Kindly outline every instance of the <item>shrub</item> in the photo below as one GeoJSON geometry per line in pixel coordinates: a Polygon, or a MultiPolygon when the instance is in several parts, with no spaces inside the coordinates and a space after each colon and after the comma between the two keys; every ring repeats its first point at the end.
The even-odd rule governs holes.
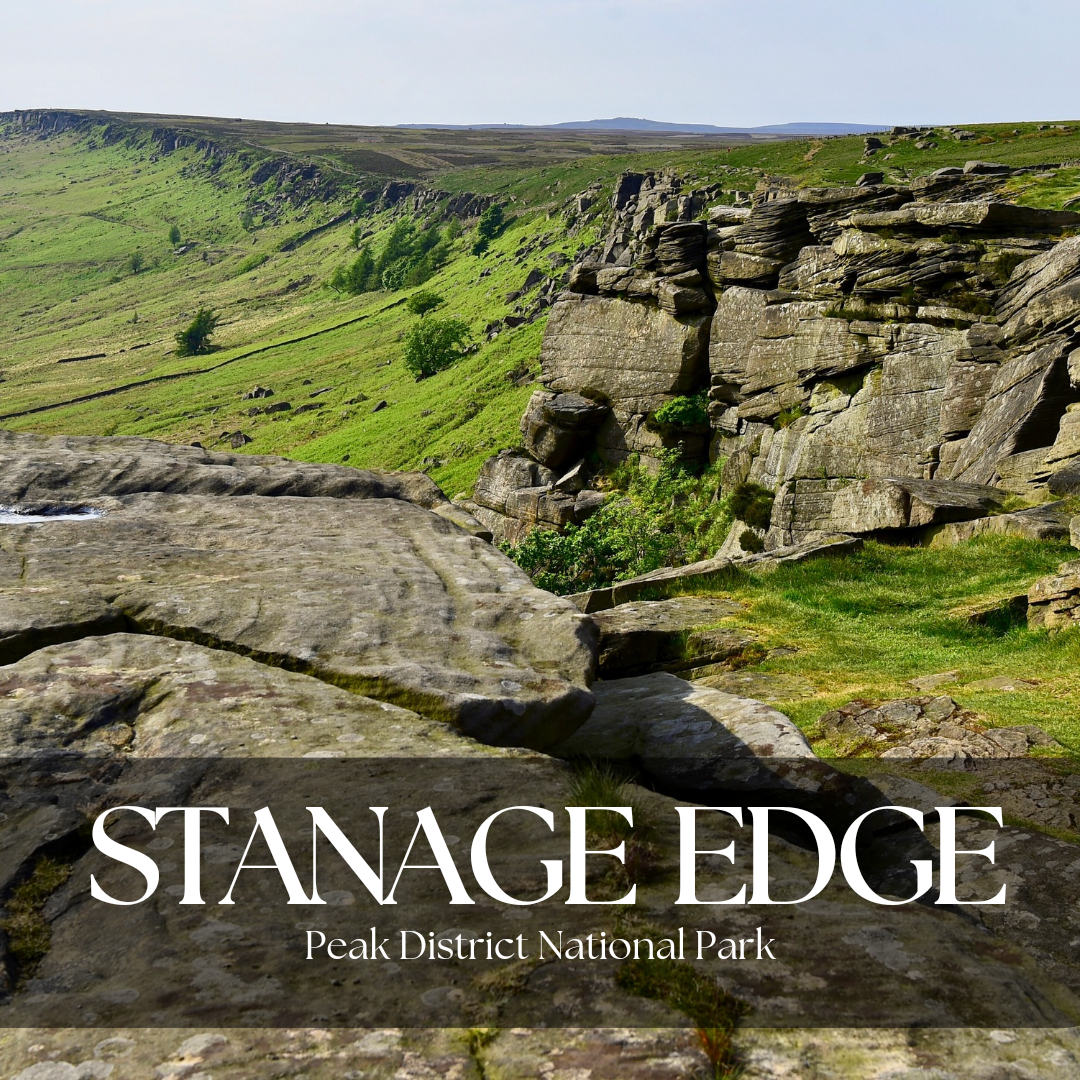
{"type": "Polygon", "coordinates": [[[176,335],[177,347],[177,354],[181,356],[193,356],[211,351],[210,338],[217,326],[220,317],[211,309],[199,307],[195,317],[189,326],[176,335]]]}
{"type": "Polygon", "coordinates": [[[141,252],[135,251],[130,254],[127,260],[127,268],[133,274],[138,274],[146,265],[145,259],[141,252]]]}
{"type": "Polygon", "coordinates": [[[171,244],[175,246],[181,244],[181,232],[179,226],[175,223],[171,225],[168,234],[168,239],[171,244]]]}
{"type": "Polygon", "coordinates": [[[661,467],[655,476],[633,465],[620,466],[602,481],[613,496],[584,524],[568,526],[563,533],[535,529],[517,545],[503,548],[541,588],[561,594],[599,587],[667,565],[677,565],[713,555],[723,541],[732,517],[727,505],[718,499],[720,463],[699,471],[679,460],[678,451],[663,451],[661,467]]]}
{"type": "Polygon", "coordinates": [[[746,529],[741,534],[739,538],[739,543],[742,550],[749,553],[759,553],[765,550],[765,546],[764,539],[751,529],[746,529]]]}
{"type": "Polygon", "coordinates": [[[708,424],[707,396],[704,392],[693,396],[677,397],[666,403],[656,411],[654,418],[658,425],[673,428],[682,428],[708,424]]]}
{"type": "Polygon", "coordinates": [[[472,255],[481,255],[486,251],[491,241],[501,233],[506,223],[503,208],[497,204],[493,204],[483,211],[477,226],[477,239],[472,248],[472,255]]]}
{"type": "Polygon", "coordinates": [[[356,259],[348,267],[339,267],[331,277],[329,284],[332,289],[352,295],[378,288],[378,277],[374,259],[369,245],[365,245],[356,259]]]}
{"type": "Polygon", "coordinates": [[[351,213],[354,218],[359,218],[367,216],[371,212],[372,204],[368,202],[361,197],[357,197],[353,202],[351,208],[351,213]]]}
{"type": "Polygon", "coordinates": [[[730,507],[735,518],[754,528],[767,529],[770,525],[774,496],[768,489],[754,483],[744,482],[736,487],[730,496],[730,507]]]}
{"type": "Polygon", "coordinates": [[[450,366],[463,355],[463,348],[469,333],[467,324],[458,319],[428,316],[422,318],[410,328],[405,338],[404,362],[407,370],[418,379],[426,378],[450,366]]]}
{"type": "MultiPolygon", "coordinates": [[[[423,284],[443,265],[449,256],[449,245],[436,224],[418,233],[412,221],[403,219],[392,228],[380,253],[375,257],[367,244],[361,249],[359,257],[350,266],[337,268],[329,281],[331,288],[354,295],[382,288],[391,290],[423,284]]],[[[359,225],[353,232],[353,240],[359,243],[359,225]]]]}
{"type": "Polygon", "coordinates": [[[362,237],[364,231],[361,225],[357,225],[352,230],[350,236],[350,246],[355,249],[359,250],[362,237]]]}
{"type": "Polygon", "coordinates": [[[439,294],[430,290],[423,290],[416,293],[407,300],[405,306],[410,313],[421,316],[435,310],[444,304],[444,298],[439,294]]]}

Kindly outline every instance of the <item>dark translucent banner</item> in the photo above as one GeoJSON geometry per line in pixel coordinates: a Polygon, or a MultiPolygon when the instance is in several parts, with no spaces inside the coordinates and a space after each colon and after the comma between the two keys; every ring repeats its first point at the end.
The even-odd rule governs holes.
{"type": "Polygon", "coordinates": [[[751,776],[740,763],[727,784],[712,774],[707,809],[688,761],[683,798],[648,790],[606,768],[500,752],[445,758],[149,759],[48,754],[0,765],[0,883],[3,889],[0,1024],[10,1027],[471,1027],[722,1027],[736,1020],[756,1026],[1070,1026],[1080,1022],[1074,916],[1080,896],[1080,848],[1072,841],[1079,788],[1064,769],[1027,761],[982,761],[952,772],[901,761],[865,762],[858,778],[827,763],[764,761],[751,776]]]}

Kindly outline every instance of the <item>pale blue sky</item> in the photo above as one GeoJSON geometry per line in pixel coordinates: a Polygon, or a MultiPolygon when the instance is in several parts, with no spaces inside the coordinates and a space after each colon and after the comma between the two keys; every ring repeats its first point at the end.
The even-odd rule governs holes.
{"type": "Polygon", "coordinates": [[[66,107],[363,124],[500,122],[545,123],[619,115],[674,121],[746,126],[803,120],[882,124],[1080,118],[1080,84],[1075,75],[1080,8],[1074,0],[595,0],[0,0],[3,58],[0,67],[0,108],[66,107]]]}

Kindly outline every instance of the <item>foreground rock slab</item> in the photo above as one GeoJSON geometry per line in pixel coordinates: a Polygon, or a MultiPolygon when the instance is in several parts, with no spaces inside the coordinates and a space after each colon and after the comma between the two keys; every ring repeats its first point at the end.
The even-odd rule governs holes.
{"type": "Polygon", "coordinates": [[[359,469],[330,464],[300,462],[281,457],[210,452],[200,447],[179,445],[132,437],[46,436],[0,430],[0,504],[47,504],[58,499],[71,502],[89,501],[102,496],[119,496],[149,492],[227,496],[252,495],[361,499],[387,498],[404,500],[436,513],[479,535],[483,527],[450,502],[437,485],[423,473],[359,469]]]}
{"type": "Polygon", "coordinates": [[[0,659],[12,661],[44,645],[127,628],[191,640],[252,656],[450,722],[485,743],[542,747],[561,740],[586,718],[593,704],[588,688],[595,659],[595,629],[567,602],[535,588],[523,572],[491,546],[441,518],[404,500],[185,496],[148,494],[96,500],[100,518],[0,527],[0,659]]]}
{"type": "Polygon", "coordinates": [[[742,654],[746,647],[754,641],[753,635],[739,629],[694,630],[724,619],[742,610],[742,605],[735,601],[709,597],[681,597],[668,600],[623,604],[594,616],[600,630],[599,675],[607,680],[659,670],[675,671],[723,661],[742,654]]]}

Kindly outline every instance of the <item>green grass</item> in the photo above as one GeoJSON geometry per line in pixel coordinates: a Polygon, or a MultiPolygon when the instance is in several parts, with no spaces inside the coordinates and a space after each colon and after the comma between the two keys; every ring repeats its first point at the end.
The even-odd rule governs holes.
{"type": "MultiPolygon", "coordinates": [[[[1080,160],[1080,129],[1039,131],[1036,124],[972,126],[989,144],[938,138],[937,150],[923,151],[900,141],[866,163],[861,138],[732,142],[605,133],[418,132],[402,129],[364,129],[365,151],[356,151],[356,129],[185,118],[124,117],[126,138],[108,143],[101,128],[37,139],[0,129],[0,410],[4,427],[53,433],[138,435],[225,449],[221,435],[241,429],[253,439],[245,451],[372,467],[426,468],[450,495],[470,491],[483,458],[519,441],[518,421],[531,389],[507,374],[536,373],[544,319],[485,341],[483,328],[513,309],[503,298],[555,252],[571,255],[597,238],[596,220],[569,235],[562,213],[577,192],[598,183],[601,209],[623,169],[675,168],[694,183],[720,183],[727,191],[752,189],[764,175],[788,174],[805,184],[849,183],[868,168],[884,168],[893,180],[978,157],[1018,164],[1080,160]],[[401,340],[413,318],[401,305],[411,290],[344,297],[324,285],[336,268],[355,256],[347,221],[284,253],[282,244],[342,214],[359,191],[383,184],[387,175],[413,175],[442,190],[495,194],[514,219],[483,258],[472,257],[469,230],[454,243],[449,262],[425,286],[447,298],[442,314],[465,319],[481,349],[446,372],[416,384],[403,368],[401,340]],[[250,168],[274,154],[317,163],[338,185],[333,198],[295,206],[270,184],[253,191],[250,168]],[[213,172],[194,147],[161,155],[149,137],[150,127],[171,125],[216,140],[234,152],[213,172]],[[201,305],[221,313],[213,355],[184,360],[174,356],[174,337],[201,305]],[[257,383],[273,387],[276,401],[321,405],[312,412],[249,418],[241,394],[257,383]],[[141,385],[78,405],[57,404],[130,384],[141,385]],[[191,250],[176,256],[167,234],[174,223],[191,250]],[[270,216],[250,213],[256,194],[278,207],[270,216]],[[543,244],[519,260],[520,245],[542,239],[543,244]],[[60,364],[58,360],[98,353],[104,358],[60,364]],[[131,273],[132,253],[140,253],[146,268],[131,273]]],[[[1080,167],[1014,179],[1015,197],[1034,206],[1059,206],[1080,190],[1080,167]]],[[[384,212],[362,222],[376,251],[394,220],[384,212]]]]}
{"type": "Polygon", "coordinates": [[[779,703],[778,707],[813,735],[820,714],[855,698],[878,700],[919,695],[905,680],[957,669],[959,680],[938,690],[981,715],[990,726],[1035,723],[1073,752],[1080,753],[1080,633],[1069,631],[1051,635],[1019,625],[975,626],[965,618],[973,607],[1028,591],[1035,579],[1055,571],[1059,563],[1076,553],[1065,543],[984,536],[948,549],[898,548],[869,542],[860,554],[780,567],[771,573],[744,575],[718,592],[745,603],[747,610],[729,621],[757,630],[765,647],[795,646],[797,654],[763,662],[752,669],[804,675],[817,689],[813,698],[779,703]],[[967,684],[999,675],[1036,682],[1034,689],[1009,693],[971,690],[967,684]]]}

